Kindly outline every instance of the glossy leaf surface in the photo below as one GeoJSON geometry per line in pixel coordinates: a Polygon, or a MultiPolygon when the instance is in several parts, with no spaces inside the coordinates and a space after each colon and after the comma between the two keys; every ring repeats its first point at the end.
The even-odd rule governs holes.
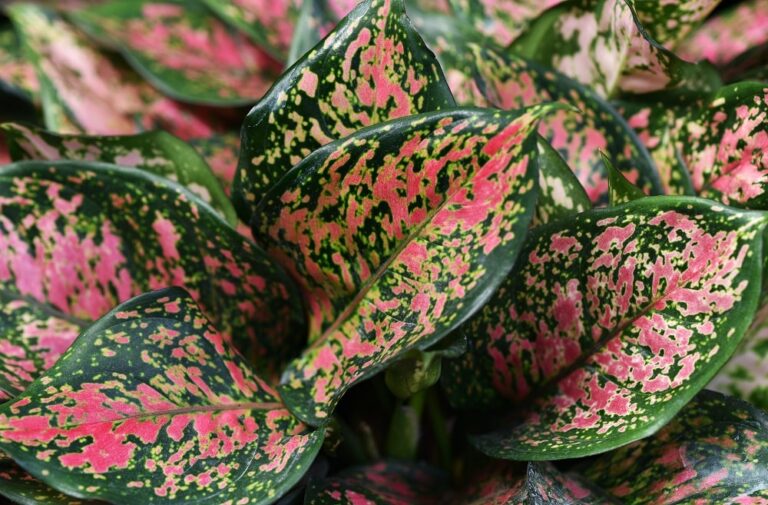
{"type": "Polygon", "coordinates": [[[543,138],[538,138],[539,196],[533,221],[534,225],[544,224],[559,219],[571,216],[576,213],[582,212],[592,208],[590,199],[578,180],[557,151],[543,138]]]}
{"type": "Polygon", "coordinates": [[[97,39],[108,42],[122,53],[134,68],[165,94],[186,102],[221,105],[241,105],[253,103],[265,93],[279,73],[281,65],[244,35],[230,29],[196,2],[137,0],[112,0],[73,13],[71,17],[77,24],[97,39]]]}
{"type": "Polygon", "coordinates": [[[539,17],[513,44],[512,50],[561,72],[590,87],[601,96],[614,96],[621,93],[645,93],[676,88],[712,88],[719,85],[719,78],[713,68],[689,63],[679,58],[648,37],[637,19],[632,0],[573,0],[552,8],[539,17]]]}
{"type": "Polygon", "coordinates": [[[618,205],[642,198],[646,195],[643,192],[624,177],[613,165],[607,157],[604,157],[604,163],[608,170],[609,190],[608,188],[609,198],[609,205],[614,206],[618,205]]]}
{"type": "Polygon", "coordinates": [[[520,261],[487,305],[461,329],[474,344],[464,358],[444,363],[443,376],[452,402],[462,407],[504,402],[500,400],[536,402],[522,423],[477,438],[474,443],[489,455],[506,458],[542,460],[582,456],[602,452],[649,435],[669,419],[712,378],[737,347],[756,309],[761,286],[763,214],[732,209],[698,198],[647,197],[618,207],[591,211],[531,231],[520,261]]]}
{"type": "Polygon", "coordinates": [[[556,101],[567,103],[579,110],[562,109],[542,121],[539,131],[564,158],[566,162],[574,171],[593,202],[605,203],[607,199],[608,179],[600,150],[609,153],[617,168],[646,192],[659,194],[662,189],[654,164],[644,147],[631,129],[610,104],[577,82],[563,75],[526,60],[472,44],[470,48],[473,71],[478,87],[490,106],[506,109],[515,109],[543,102],[556,101]]]}
{"type": "Polygon", "coordinates": [[[284,373],[280,394],[293,411],[310,423],[322,423],[347,387],[371,375],[410,349],[430,346],[482,305],[513,262],[533,213],[536,194],[536,139],[533,133],[539,117],[553,108],[549,106],[519,112],[463,109],[422,115],[382,124],[328,145],[306,158],[275,186],[257,210],[253,236],[287,267],[301,283],[309,302],[311,346],[284,373]]]}
{"type": "Polygon", "coordinates": [[[704,390],[657,434],[601,457],[587,467],[584,473],[623,502],[637,505],[711,503],[762,504],[768,500],[768,417],[765,412],[741,401],[704,390]]]}
{"type": "Polygon", "coordinates": [[[724,88],[711,98],[706,107],[683,123],[676,135],[682,161],[690,173],[694,188],[700,195],[726,204],[749,208],[768,209],[768,87],[758,83],[738,83],[724,88]]]}
{"type": "Polygon", "coordinates": [[[227,339],[214,328],[185,291],[173,288],[141,295],[115,308],[83,333],[57,363],[21,395],[0,406],[0,447],[38,478],[68,493],[120,503],[200,502],[207,500],[245,504],[270,503],[291,487],[309,467],[322,441],[322,431],[309,431],[280,404],[275,392],[252,372],[246,363],[227,343],[227,339]]]}
{"type": "Polygon", "coordinates": [[[108,136],[92,137],[73,135],[63,135],[18,124],[7,123],[0,126],[9,144],[13,160],[64,160],[95,161],[137,168],[177,181],[218,210],[234,226],[237,222],[236,213],[223,189],[204,160],[186,143],[163,131],[148,132],[131,136],[108,136]]]}
{"type": "Polygon", "coordinates": [[[5,398],[24,390],[25,385],[55,363],[82,329],[120,302],[145,291],[176,285],[186,287],[226,336],[233,339],[248,358],[267,370],[292,354],[303,338],[300,309],[288,277],[257,247],[227,225],[210,207],[179,185],[144,172],[107,165],[72,162],[25,162],[4,167],[0,175],[0,249],[4,251],[0,264],[0,390],[5,398]]]}
{"type": "Polygon", "coordinates": [[[235,203],[242,220],[249,220],[256,206],[269,188],[293,166],[322,145],[350,134],[361,128],[391,119],[452,106],[453,100],[441,73],[439,65],[413,28],[405,15],[403,0],[366,0],[356,7],[321,44],[303,57],[281,77],[267,95],[250,111],[243,124],[241,154],[234,189],[235,203]]]}
{"type": "Polygon", "coordinates": [[[0,495],[15,503],[26,505],[97,505],[98,502],[71,497],[48,486],[25,471],[5,455],[0,454],[0,495]]]}

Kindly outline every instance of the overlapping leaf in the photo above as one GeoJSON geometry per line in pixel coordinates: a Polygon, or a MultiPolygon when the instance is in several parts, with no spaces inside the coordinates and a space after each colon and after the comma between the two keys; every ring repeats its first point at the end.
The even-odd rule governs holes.
{"type": "MultiPolygon", "coordinates": [[[[535,19],[538,15],[546,9],[562,2],[564,0],[519,0],[514,2],[503,0],[486,1],[480,0],[452,0],[451,4],[455,6],[461,15],[468,18],[474,29],[490,37],[497,43],[505,46],[512,42],[523,30],[531,20],[535,19]]],[[[449,14],[447,8],[440,11],[449,14]]]]}
{"type": "Polygon", "coordinates": [[[534,225],[544,224],[588,210],[592,207],[588,196],[576,177],[557,151],[543,138],[538,138],[539,196],[533,221],[534,225]]]}
{"type": "Polygon", "coordinates": [[[292,167],[317,148],[366,126],[391,119],[452,106],[453,101],[437,62],[410,25],[404,11],[403,0],[366,0],[356,7],[321,44],[303,57],[285,74],[247,116],[243,125],[241,153],[233,194],[240,217],[247,221],[264,193],[292,167]]]}
{"type": "Polygon", "coordinates": [[[571,105],[579,111],[564,109],[543,120],[539,131],[564,157],[566,162],[574,171],[593,202],[605,203],[607,199],[607,171],[599,150],[607,152],[617,168],[627,177],[648,193],[659,194],[662,188],[652,160],[632,130],[615,110],[596,94],[563,75],[521,58],[502,54],[475,44],[469,44],[471,55],[469,59],[478,87],[490,106],[506,109],[513,109],[549,101],[560,101],[571,105]]]}
{"type": "Polygon", "coordinates": [[[14,503],[19,503],[25,505],[97,505],[97,502],[83,500],[66,495],[46,485],[25,471],[4,454],[0,454],[0,495],[10,500],[14,503]]]}
{"type": "Polygon", "coordinates": [[[711,98],[707,106],[686,120],[681,126],[676,136],[682,161],[690,173],[694,188],[701,195],[727,204],[751,208],[768,209],[768,120],[768,86],[757,83],[738,83],[724,88],[711,98]]]}
{"type": "Polygon", "coordinates": [[[0,26],[0,87],[7,86],[19,91],[25,96],[33,101],[39,99],[39,86],[34,66],[23,58],[21,48],[16,34],[10,26],[0,26]]]}
{"type": "Polygon", "coordinates": [[[309,488],[306,505],[319,505],[373,503],[380,505],[426,505],[439,504],[462,505],[466,504],[481,505],[608,505],[616,503],[608,496],[597,490],[580,476],[562,473],[550,464],[534,463],[529,465],[525,472],[503,463],[496,463],[472,478],[469,484],[458,490],[449,490],[443,475],[433,469],[420,465],[382,462],[371,466],[349,469],[309,488]]]}
{"type": "Polygon", "coordinates": [[[70,162],[24,162],[4,167],[0,175],[0,269],[0,389],[5,398],[20,391],[43,370],[49,368],[89,322],[103,315],[118,303],[147,290],[176,285],[189,290],[228,338],[233,338],[242,351],[262,368],[277,367],[280,360],[289,357],[303,338],[299,307],[286,275],[263,252],[227,225],[210,207],[182,187],[145,172],[108,165],[70,162]]]}
{"type": "Polygon", "coordinates": [[[604,163],[608,170],[608,174],[609,186],[608,190],[609,196],[609,205],[614,206],[629,202],[638,199],[643,198],[645,195],[639,188],[635,186],[620,173],[606,157],[604,163]]]}
{"type": "Polygon", "coordinates": [[[681,45],[680,50],[681,55],[691,61],[705,59],[718,65],[725,65],[738,55],[752,47],[768,42],[768,0],[747,0],[740,2],[735,6],[711,18],[700,28],[694,31],[690,37],[681,45]]]}
{"type": "Polygon", "coordinates": [[[738,400],[705,390],[683,409],[678,416],[654,436],[632,444],[600,458],[586,468],[585,474],[625,503],[631,503],[635,505],[709,503],[758,504],[768,502],[768,415],[763,411],[738,400]]]}
{"type": "Polygon", "coordinates": [[[188,102],[221,105],[240,105],[253,103],[264,94],[278,76],[281,65],[242,34],[228,28],[197,2],[142,0],[112,0],[74,13],[70,17],[90,34],[119,50],[136,70],[167,95],[188,102]]]}
{"type": "Polygon", "coordinates": [[[238,160],[240,141],[239,134],[232,132],[227,132],[200,139],[194,139],[189,142],[206,160],[215,175],[223,186],[226,193],[230,194],[235,175],[238,160]]]}
{"type": "Polygon", "coordinates": [[[706,65],[693,64],[682,60],[650,39],[637,18],[632,0],[576,0],[558,5],[545,12],[513,43],[512,50],[557,70],[585,84],[602,96],[612,96],[622,93],[643,93],[676,88],[712,89],[719,85],[719,78],[714,70],[706,65]]]}
{"type": "Polygon", "coordinates": [[[214,328],[184,290],[173,288],[141,295],[115,308],[83,333],[54,366],[16,398],[0,406],[0,447],[38,478],[66,493],[118,503],[223,502],[246,504],[271,503],[294,484],[308,468],[319,449],[324,433],[307,429],[281,404],[275,392],[252,372],[243,359],[228,346],[227,339],[214,328]]]}
{"type": "Polygon", "coordinates": [[[105,135],[129,134],[161,127],[183,139],[207,137],[224,127],[212,112],[183,106],[159,94],[130,69],[106,54],[95,49],[89,41],[60,18],[32,4],[14,4],[7,10],[21,36],[28,60],[34,64],[41,89],[41,98],[46,128],[61,133],[83,133],[105,135]]]}
{"type": "Polygon", "coordinates": [[[717,6],[721,0],[682,0],[671,2],[667,2],[655,0],[633,0],[639,20],[655,41],[669,48],[673,48],[680,41],[692,30],[698,27],[717,6]]]}
{"type": "Polygon", "coordinates": [[[381,124],[325,146],[303,160],[273,188],[256,211],[253,235],[299,279],[306,293],[310,315],[310,347],[285,370],[281,386],[281,396],[296,414],[311,423],[323,423],[347,387],[373,374],[412,348],[423,349],[435,342],[484,303],[503,275],[512,265],[534,210],[536,191],[536,139],[533,133],[539,117],[555,107],[547,106],[520,112],[462,109],[421,115],[381,124]]]}
{"type": "Polygon", "coordinates": [[[647,197],[615,208],[590,211],[532,231],[515,268],[487,305],[461,329],[473,344],[465,357],[444,364],[443,376],[451,401],[460,406],[478,406],[525,400],[534,405],[521,424],[511,424],[475,440],[476,445],[490,455],[514,459],[555,459],[599,453],[647,436],[672,417],[714,375],[735,350],[755,312],[761,287],[763,214],[732,209],[700,198],[647,197]]]}
{"type": "Polygon", "coordinates": [[[142,169],[179,182],[222,213],[230,224],[237,225],[237,216],[226,194],[206,163],[188,144],[163,131],[155,131],[129,136],[106,136],[92,137],[73,135],[63,135],[17,124],[7,123],[0,126],[10,146],[11,155],[14,161],[27,160],[68,160],[95,161],[142,169]]]}

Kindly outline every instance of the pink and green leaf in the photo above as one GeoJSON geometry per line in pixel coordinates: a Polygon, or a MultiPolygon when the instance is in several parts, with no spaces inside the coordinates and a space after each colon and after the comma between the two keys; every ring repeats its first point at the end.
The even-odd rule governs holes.
{"type": "Polygon", "coordinates": [[[758,83],[737,83],[723,88],[710,98],[703,108],[695,112],[682,123],[675,135],[681,160],[691,175],[693,186],[699,195],[730,205],[758,209],[768,209],[768,86],[758,83]]]}
{"type": "Polygon", "coordinates": [[[348,135],[364,127],[392,119],[452,106],[454,103],[437,62],[413,28],[405,15],[403,0],[364,0],[321,43],[292,66],[247,116],[243,125],[241,154],[233,192],[236,207],[242,219],[248,221],[264,194],[289,170],[306,156],[328,142],[348,135]]]}
{"type": "Polygon", "coordinates": [[[139,170],[95,163],[61,162],[23,162],[4,167],[0,174],[0,267],[0,393],[4,399],[15,395],[45,370],[51,367],[83,328],[121,302],[144,291],[177,285],[188,289],[219,328],[259,368],[273,374],[280,361],[294,354],[304,338],[300,304],[288,276],[258,248],[225,223],[214,210],[186,189],[170,181],[139,170]]]}
{"type": "Polygon", "coordinates": [[[707,60],[717,65],[726,65],[738,55],[752,47],[768,42],[768,0],[748,0],[741,2],[727,10],[717,14],[696,30],[681,45],[679,49],[682,56],[690,61],[707,60]]]}
{"type": "Polygon", "coordinates": [[[592,208],[591,202],[586,192],[559,153],[544,139],[539,137],[537,145],[538,149],[539,195],[534,218],[532,224],[536,226],[544,224],[588,210],[592,208]]]}
{"type": "Polygon", "coordinates": [[[700,26],[713,10],[717,7],[721,0],[685,0],[671,1],[647,0],[634,0],[637,16],[644,28],[654,40],[666,47],[672,49],[692,31],[700,26]]]}
{"type": "Polygon", "coordinates": [[[505,109],[515,109],[543,102],[557,101],[569,104],[579,110],[563,109],[542,120],[539,131],[564,158],[566,162],[574,171],[592,201],[598,203],[606,203],[608,186],[607,171],[599,150],[607,152],[617,168],[628,178],[648,193],[659,194],[663,190],[653,162],[647,151],[629,126],[613,107],[589,89],[562,74],[516,56],[508,55],[470,43],[468,55],[477,86],[489,105],[505,109]]]}
{"type": "Polygon", "coordinates": [[[651,434],[670,418],[709,381],[737,348],[756,310],[761,287],[762,257],[762,230],[767,220],[763,214],[724,207],[708,200],[677,197],[648,197],[614,208],[589,211],[532,231],[516,267],[481,311],[460,329],[473,343],[465,357],[443,363],[443,380],[453,404],[462,407],[525,403],[530,406],[521,424],[506,424],[497,431],[475,438],[475,445],[488,454],[509,459],[541,460],[578,457],[606,451],[651,434]]]}
{"type": "Polygon", "coordinates": [[[39,84],[34,66],[23,57],[21,48],[16,33],[9,27],[4,27],[0,29],[0,85],[6,85],[21,92],[25,97],[33,101],[39,101],[39,84]]]}
{"type": "Polygon", "coordinates": [[[143,0],[113,0],[70,13],[70,18],[93,37],[120,51],[134,69],[166,95],[185,102],[227,106],[251,104],[261,98],[280,73],[281,64],[242,34],[229,28],[208,12],[207,8],[195,2],[143,0]]]}
{"type": "Polygon", "coordinates": [[[305,158],[268,193],[254,216],[254,237],[298,279],[309,303],[310,347],[285,370],[280,388],[283,399],[298,416],[313,425],[324,422],[346,389],[390,364],[413,348],[426,349],[463,321],[484,302],[512,264],[533,214],[537,189],[535,130],[539,117],[558,107],[552,105],[511,112],[476,109],[458,109],[415,116],[377,125],[327,145],[305,158]]]}
{"type": "Polygon", "coordinates": [[[624,93],[645,93],[678,88],[715,89],[721,83],[716,71],[708,66],[690,63],[679,58],[649,37],[637,18],[633,2],[629,0],[574,0],[553,7],[540,16],[511,46],[513,51],[557,70],[592,88],[598,95],[609,97],[624,93]]]}
{"type": "Polygon", "coordinates": [[[89,136],[60,134],[18,124],[6,123],[0,126],[9,144],[13,161],[32,160],[63,160],[94,161],[141,169],[177,181],[219,211],[231,226],[237,225],[237,216],[229,199],[211,169],[194,149],[184,142],[163,131],[153,131],[130,136],[89,136]]]}
{"type": "Polygon", "coordinates": [[[219,134],[215,134],[210,137],[190,140],[189,142],[206,161],[224,189],[227,195],[230,194],[236,171],[239,153],[240,141],[240,137],[238,133],[234,132],[226,132],[219,134]]]}
{"type": "Polygon", "coordinates": [[[600,457],[587,465],[583,473],[623,502],[637,505],[707,503],[762,504],[768,502],[768,482],[765,476],[768,469],[768,417],[764,411],[739,400],[708,391],[703,391],[681,411],[672,421],[653,436],[637,442],[600,457]]]}
{"type": "MultiPolygon", "coordinates": [[[[459,16],[465,17],[467,23],[472,25],[475,30],[494,40],[498,45],[507,46],[526,28],[528,24],[545,10],[563,2],[563,0],[518,0],[514,1],[504,0],[448,0],[455,8],[459,16]]],[[[451,14],[446,9],[442,13],[451,14]]]]}
{"type": "Polygon", "coordinates": [[[65,493],[117,503],[226,502],[244,504],[271,504],[303,476],[320,448],[324,432],[304,427],[281,403],[275,391],[256,375],[213,326],[188,293],[177,287],[140,295],[120,305],[83,332],[57,363],[20,395],[0,407],[0,447],[37,478],[65,493]]]}

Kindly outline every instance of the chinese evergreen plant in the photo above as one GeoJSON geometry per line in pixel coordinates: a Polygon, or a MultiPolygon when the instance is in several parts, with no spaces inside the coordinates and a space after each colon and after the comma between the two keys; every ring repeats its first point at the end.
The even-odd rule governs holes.
{"type": "Polygon", "coordinates": [[[0,494],[20,504],[584,504],[768,503],[768,305],[763,284],[768,198],[768,13],[767,1],[523,0],[277,0],[75,0],[5,4],[0,34],[0,160],[0,452],[0,494]]]}

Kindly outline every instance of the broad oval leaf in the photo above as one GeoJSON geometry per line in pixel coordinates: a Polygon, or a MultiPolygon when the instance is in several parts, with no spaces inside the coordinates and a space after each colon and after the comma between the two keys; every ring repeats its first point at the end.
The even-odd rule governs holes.
{"type": "Polygon", "coordinates": [[[256,377],[240,355],[233,351],[184,290],[172,288],[141,295],[119,306],[88,328],[52,368],[14,399],[0,406],[0,447],[36,477],[66,493],[118,503],[142,503],[203,502],[215,497],[216,503],[264,504],[273,502],[303,476],[320,448],[324,432],[306,428],[281,404],[276,393],[263,381],[256,377]]]}
{"type": "Polygon", "coordinates": [[[232,226],[237,225],[237,216],[229,199],[209,167],[192,147],[165,131],[155,131],[129,136],[93,136],[63,135],[19,124],[7,123],[0,126],[5,135],[14,161],[29,160],[66,160],[95,161],[142,169],[178,182],[218,210],[232,226]]]}
{"type": "Polygon", "coordinates": [[[763,214],[727,208],[703,199],[675,197],[647,197],[618,207],[590,211],[531,231],[519,262],[486,306],[461,329],[473,344],[463,358],[443,363],[443,377],[452,403],[463,407],[526,401],[532,406],[522,422],[476,438],[474,444],[489,455],[513,459],[541,460],[576,457],[603,452],[651,434],[666,422],[711,379],[737,347],[755,312],[761,287],[763,214]]]}
{"type": "Polygon", "coordinates": [[[768,209],[768,86],[758,83],[739,83],[725,87],[712,97],[705,107],[685,120],[675,135],[682,162],[688,168],[694,188],[699,195],[720,201],[726,204],[755,209],[768,209]]]}
{"type": "Polygon", "coordinates": [[[206,137],[227,126],[212,110],[201,110],[182,105],[160,95],[129,68],[92,46],[89,40],[60,18],[39,6],[16,3],[6,9],[20,34],[27,59],[35,66],[40,87],[45,124],[48,129],[61,133],[83,133],[105,135],[129,134],[161,127],[183,139],[206,137]]]}
{"type": "Polygon", "coordinates": [[[303,160],[271,190],[255,213],[254,237],[288,268],[304,289],[310,312],[310,347],[283,372],[281,396],[296,414],[311,424],[323,422],[347,387],[373,374],[412,348],[426,349],[481,306],[512,265],[533,213],[536,195],[536,138],[533,134],[538,118],[556,105],[514,112],[464,109],[425,114],[381,124],[325,146],[303,160]]]}
{"type": "Polygon", "coordinates": [[[725,65],[738,55],[752,47],[768,42],[768,0],[747,0],[739,2],[732,7],[711,17],[703,26],[693,32],[689,38],[681,44],[679,51],[682,56],[691,61],[704,59],[718,65],[725,65]]]}
{"type": "Polygon", "coordinates": [[[227,337],[232,339],[250,359],[266,370],[292,355],[303,338],[300,305],[287,275],[258,248],[226,224],[210,207],[182,187],[152,174],[110,165],[60,162],[23,162],[4,167],[0,172],[0,315],[0,389],[4,398],[24,390],[25,385],[54,363],[84,327],[122,301],[145,291],[175,285],[187,288],[227,337]]]}
{"type": "Polygon", "coordinates": [[[163,0],[112,0],[70,13],[70,19],[95,38],[120,51],[136,70],[166,95],[186,102],[230,106],[251,104],[263,96],[278,76],[281,68],[281,64],[243,35],[228,28],[197,1],[163,0]]]}
{"type": "Polygon", "coordinates": [[[741,401],[708,391],[703,391],[681,411],[671,422],[655,435],[598,458],[584,469],[584,473],[623,502],[637,505],[711,503],[762,504],[768,500],[768,415],[763,411],[741,401]]]}
{"type": "Polygon", "coordinates": [[[539,195],[534,218],[532,224],[536,226],[592,209],[592,204],[586,192],[559,153],[544,139],[540,137],[537,142],[538,151],[539,195]]]}
{"type": "Polygon", "coordinates": [[[645,191],[652,194],[660,194],[663,190],[653,162],[645,148],[629,126],[612,106],[590,90],[564,75],[522,58],[498,52],[473,43],[469,45],[469,62],[478,87],[490,106],[506,109],[514,109],[550,101],[559,101],[569,104],[579,110],[563,109],[542,120],[539,131],[564,157],[568,165],[575,170],[577,176],[593,202],[606,203],[608,195],[607,171],[599,150],[607,152],[618,169],[645,191]]]}
{"type": "Polygon", "coordinates": [[[713,89],[721,83],[715,69],[705,64],[693,64],[679,58],[650,38],[638,19],[633,0],[573,0],[553,7],[540,16],[510,47],[513,51],[557,70],[590,87],[600,95],[606,97],[624,93],[646,93],[674,88],[713,89]]]}
{"type": "Polygon", "coordinates": [[[454,102],[436,60],[412,27],[406,16],[402,0],[365,0],[354,9],[322,42],[290,68],[259,103],[250,111],[243,124],[241,154],[235,181],[233,198],[241,218],[246,221],[250,219],[256,206],[269,188],[292,167],[320,146],[367,126],[391,119],[452,106],[454,102]]]}

